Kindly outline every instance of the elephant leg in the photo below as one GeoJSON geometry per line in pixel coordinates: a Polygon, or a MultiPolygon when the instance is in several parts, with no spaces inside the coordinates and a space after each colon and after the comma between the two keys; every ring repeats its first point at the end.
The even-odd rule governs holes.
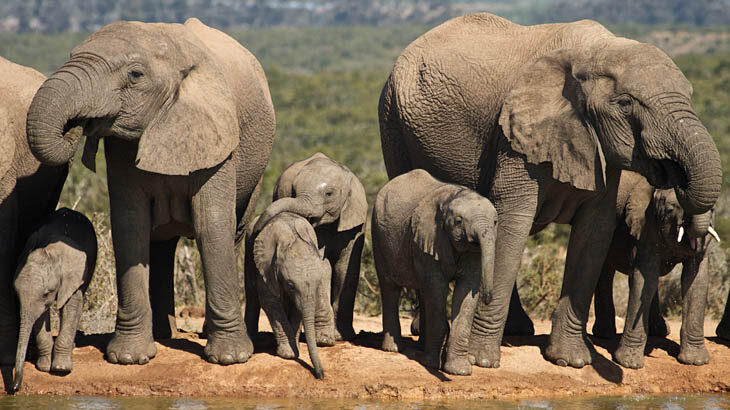
{"type": "Polygon", "coordinates": [[[294,332],[289,322],[281,299],[272,294],[261,277],[257,277],[256,283],[259,293],[259,299],[269,321],[277,346],[277,355],[282,358],[291,359],[298,357],[298,345],[293,336],[294,332]]]}
{"type": "Polygon", "coordinates": [[[546,358],[560,366],[570,366],[579,368],[591,363],[595,350],[587,337],[586,326],[591,301],[600,273],[608,252],[616,223],[615,208],[618,179],[618,171],[607,176],[607,184],[606,193],[583,204],[575,213],[572,220],[572,227],[568,247],[561,296],[552,318],[552,328],[549,344],[545,351],[546,358]]]}
{"type": "Polygon", "coordinates": [[[650,336],[667,337],[670,333],[670,329],[667,325],[666,322],[661,314],[661,311],[659,305],[659,296],[658,289],[652,300],[650,308],[648,330],[648,335],[650,336]]]}
{"type": "Polygon", "coordinates": [[[592,330],[592,334],[597,337],[608,339],[612,339],[616,336],[615,315],[615,309],[613,295],[613,283],[615,274],[615,270],[608,263],[604,263],[602,271],[598,281],[594,295],[594,306],[595,320],[592,330]]]}
{"type": "Polygon", "coordinates": [[[16,347],[18,340],[18,330],[19,324],[18,317],[17,300],[13,285],[16,261],[17,247],[16,241],[17,227],[17,206],[15,194],[11,194],[0,202],[0,365],[10,365],[14,364],[16,347]]]}
{"type": "Polygon", "coordinates": [[[446,301],[449,289],[448,283],[442,277],[441,273],[432,269],[429,269],[424,272],[421,277],[431,277],[430,281],[426,282],[420,281],[423,285],[421,289],[421,293],[424,297],[425,306],[424,315],[426,326],[422,329],[424,340],[424,352],[421,360],[422,364],[429,368],[438,369],[441,367],[441,354],[444,341],[448,330],[444,318],[446,318],[446,301]]]}
{"type": "Polygon", "coordinates": [[[177,237],[166,241],[151,241],[150,246],[150,276],[149,289],[152,312],[153,333],[154,339],[163,339],[176,338],[178,334],[175,313],[174,272],[176,246],[179,238],[177,237]]]}
{"type": "Polygon", "coordinates": [[[716,329],[716,335],[720,338],[727,340],[730,340],[730,292],[729,290],[723,315],[721,320],[716,329]]]}
{"type": "Polygon", "coordinates": [[[107,360],[112,363],[127,364],[145,364],[156,355],[157,351],[152,332],[152,315],[149,297],[149,262],[151,219],[150,204],[145,195],[134,185],[138,182],[118,170],[114,163],[110,161],[111,155],[107,154],[108,170],[108,181],[111,209],[112,238],[116,262],[118,309],[115,333],[106,349],[107,360]]]}
{"type": "Polygon", "coordinates": [[[52,365],[51,368],[54,372],[65,373],[71,372],[73,368],[72,356],[75,345],[75,338],[83,307],[83,291],[80,289],[74,293],[61,310],[61,319],[59,332],[54,344],[52,365]]]}
{"type": "Polygon", "coordinates": [[[500,361],[500,347],[512,292],[523,252],[533,220],[533,216],[529,214],[517,215],[504,214],[499,216],[496,240],[494,280],[492,296],[492,301],[486,305],[479,299],[472,327],[472,334],[470,339],[469,356],[470,361],[479,366],[493,368],[499,367],[500,361]]]}
{"type": "Polygon", "coordinates": [[[525,311],[521,303],[519,294],[515,282],[510,300],[509,308],[505,326],[504,335],[525,336],[532,336],[535,332],[533,322],[525,311]]]}
{"type": "Polygon", "coordinates": [[[418,309],[415,313],[411,322],[410,331],[412,336],[419,336],[421,333],[420,328],[421,330],[421,322],[423,317],[422,306],[421,300],[420,291],[416,291],[417,295],[418,309]]]}
{"type": "Polygon", "coordinates": [[[46,310],[37,321],[34,326],[33,332],[35,336],[36,345],[38,353],[38,357],[36,363],[36,368],[41,371],[45,372],[49,372],[51,368],[51,361],[54,341],[51,334],[50,325],[50,311],[46,310]]]}
{"type": "Polygon", "coordinates": [[[642,260],[639,269],[635,269],[631,276],[629,291],[629,299],[624,329],[619,345],[613,355],[615,361],[624,367],[636,369],[644,367],[644,354],[648,331],[648,320],[651,301],[656,292],[658,277],[657,270],[658,266],[654,263],[649,264],[642,260]]]}
{"type": "Polygon", "coordinates": [[[469,350],[469,341],[474,314],[479,296],[481,273],[478,266],[473,275],[465,275],[464,277],[457,279],[452,299],[452,323],[448,338],[446,360],[443,367],[444,371],[450,374],[459,375],[470,375],[472,372],[472,365],[469,360],[468,356],[469,350]]]}
{"type": "Polygon", "coordinates": [[[704,320],[707,298],[709,278],[707,257],[696,257],[689,260],[684,261],[681,281],[682,285],[683,308],[682,313],[682,326],[680,332],[680,352],[677,359],[683,364],[703,365],[709,363],[710,358],[704,342],[704,320]]]}
{"type": "Polygon", "coordinates": [[[335,344],[336,334],[333,308],[330,303],[331,297],[331,273],[323,276],[318,288],[316,297],[315,318],[315,326],[316,342],[317,346],[332,346],[335,344]]]}
{"type": "MultiPolygon", "coordinates": [[[[360,273],[361,256],[364,243],[364,234],[361,228],[340,252],[333,264],[332,291],[332,303],[335,319],[336,340],[351,340],[356,336],[352,326],[354,305],[360,273]]],[[[337,234],[336,238],[340,238],[342,236],[337,234]]]]}
{"type": "Polygon", "coordinates": [[[382,306],[383,337],[382,346],[382,350],[390,352],[397,352],[401,349],[401,331],[398,311],[400,295],[403,288],[378,274],[380,287],[382,306]]]}
{"type": "Polygon", "coordinates": [[[234,245],[236,225],[235,216],[235,173],[233,161],[227,161],[219,167],[204,171],[197,175],[205,181],[192,198],[192,209],[194,229],[197,245],[200,252],[206,290],[206,318],[208,337],[205,354],[209,362],[223,365],[246,362],[253,352],[253,345],[246,331],[241,312],[240,290],[234,245]]]}

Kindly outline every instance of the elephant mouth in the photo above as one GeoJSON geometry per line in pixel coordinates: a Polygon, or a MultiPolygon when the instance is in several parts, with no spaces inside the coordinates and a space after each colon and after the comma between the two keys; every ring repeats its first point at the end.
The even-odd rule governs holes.
{"type": "Polygon", "coordinates": [[[686,187],[687,183],[687,177],[685,172],[681,166],[675,161],[667,159],[658,160],[650,161],[650,168],[647,177],[647,179],[652,186],[662,189],[669,189],[675,187],[686,187]]]}

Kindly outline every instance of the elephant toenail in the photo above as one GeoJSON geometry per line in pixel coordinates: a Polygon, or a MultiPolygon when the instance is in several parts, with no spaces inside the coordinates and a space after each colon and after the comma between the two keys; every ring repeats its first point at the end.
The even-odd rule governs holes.
{"type": "Polygon", "coordinates": [[[558,359],[556,362],[557,365],[562,367],[566,367],[568,363],[567,362],[566,360],[562,359],[558,359]]]}
{"type": "Polygon", "coordinates": [[[575,367],[580,368],[584,367],[585,364],[584,361],[579,359],[579,360],[576,361],[575,366],[575,367]]]}
{"type": "Polygon", "coordinates": [[[149,358],[146,356],[141,356],[139,359],[138,363],[141,364],[145,364],[149,362],[149,358]]]}
{"type": "Polygon", "coordinates": [[[208,357],[208,361],[213,364],[218,364],[218,360],[217,356],[213,355],[212,355],[208,357]]]}

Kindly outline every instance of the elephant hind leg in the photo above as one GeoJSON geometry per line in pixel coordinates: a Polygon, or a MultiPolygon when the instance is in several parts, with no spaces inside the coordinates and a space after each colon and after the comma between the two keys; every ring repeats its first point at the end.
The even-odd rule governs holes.
{"type": "Polygon", "coordinates": [[[396,352],[401,350],[401,332],[400,323],[398,315],[398,307],[402,288],[391,281],[386,279],[378,274],[379,278],[382,304],[383,338],[382,345],[382,350],[390,352],[396,352]]]}
{"type": "Polygon", "coordinates": [[[608,339],[612,339],[616,336],[615,315],[615,309],[613,297],[613,286],[615,271],[611,266],[605,263],[598,281],[594,295],[594,304],[595,320],[592,329],[592,334],[597,337],[608,339]]]}
{"type": "Polygon", "coordinates": [[[149,291],[152,311],[153,335],[155,339],[163,339],[176,338],[178,335],[175,315],[174,284],[174,276],[175,252],[179,237],[164,241],[151,241],[150,246],[150,278],[149,291]]]}

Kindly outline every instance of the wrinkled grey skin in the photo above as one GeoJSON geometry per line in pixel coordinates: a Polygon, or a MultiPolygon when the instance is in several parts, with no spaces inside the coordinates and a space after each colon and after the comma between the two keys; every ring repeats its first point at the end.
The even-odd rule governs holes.
{"type": "Polygon", "coordinates": [[[18,319],[17,302],[13,289],[12,283],[20,255],[29,236],[41,221],[46,220],[55,210],[68,170],[68,164],[64,163],[57,166],[42,165],[31,153],[26,137],[25,122],[27,110],[36,91],[46,78],[33,69],[15,64],[0,57],[0,274],[0,365],[10,365],[14,363],[17,341],[18,319]]]}
{"type": "Polygon", "coordinates": [[[124,364],[144,364],[154,357],[152,294],[155,321],[161,333],[170,334],[173,295],[172,282],[175,244],[180,236],[195,238],[200,252],[206,288],[206,318],[209,332],[205,353],[209,362],[227,364],[247,361],[253,349],[241,316],[234,244],[239,242],[255,207],[260,181],[273,144],[275,125],[274,112],[264,73],[254,56],[228,36],[191,18],[184,24],[117,22],[102,28],[72,50],[71,59],[49,78],[36,94],[27,116],[28,138],[33,154],[46,164],[62,164],[72,157],[81,140],[65,131],[79,125],[87,137],[82,162],[93,170],[97,141],[104,138],[119,305],[115,335],[106,348],[107,361],[124,364]]]}
{"type": "Polygon", "coordinates": [[[246,294],[245,321],[252,339],[256,340],[260,308],[262,306],[270,322],[277,344],[277,356],[289,359],[298,357],[299,324],[303,324],[306,341],[316,378],[324,379],[324,371],[318,353],[317,346],[333,346],[335,341],[334,316],[330,302],[331,267],[318,246],[315,231],[305,218],[285,211],[271,218],[254,239],[251,229],[246,239],[246,265],[245,274],[246,294]]]}
{"type": "Polygon", "coordinates": [[[654,187],[674,188],[686,214],[698,214],[710,210],[719,196],[721,181],[720,158],[716,146],[690,105],[691,85],[667,55],[650,45],[615,36],[597,23],[583,20],[575,23],[521,26],[487,13],[457,17],[429,31],[406,48],[397,61],[380,97],[379,112],[384,160],[390,179],[421,167],[440,180],[466,186],[488,197],[497,209],[499,222],[496,245],[493,302],[477,307],[470,350],[477,366],[499,367],[500,345],[511,295],[526,239],[551,223],[572,224],[561,296],[553,317],[553,327],[544,357],[558,365],[580,367],[592,362],[595,350],[587,337],[586,324],[590,303],[615,226],[615,207],[620,169],[631,169],[645,176],[654,187]]]}
{"type": "Polygon", "coordinates": [[[630,283],[628,305],[624,330],[618,348],[614,353],[614,360],[626,368],[642,368],[644,361],[644,353],[650,321],[654,320],[655,332],[667,334],[667,328],[658,312],[657,287],[658,277],[667,274],[680,262],[683,266],[681,281],[683,302],[679,361],[686,364],[701,365],[709,363],[709,354],[704,343],[704,319],[709,278],[706,255],[708,247],[714,240],[709,231],[713,217],[713,210],[695,215],[685,215],[673,191],[655,189],[641,176],[632,172],[622,172],[616,209],[617,225],[595,294],[595,323],[593,329],[594,336],[612,337],[616,335],[612,288],[615,270],[629,275],[630,283]],[[683,230],[682,239],[678,242],[680,226],[683,230]]]}
{"type": "Polygon", "coordinates": [[[90,221],[80,213],[63,207],[55,212],[47,222],[31,235],[26,244],[14,282],[14,287],[20,302],[20,324],[15,366],[15,376],[12,387],[13,391],[18,391],[22,384],[24,365],[29,339],[32,333],[35,337],[39,355],[36,364],[37,369],[45,372],[52,371],[62,373],[70,373],[73,367],[72,356],[75,336],[83,305],[83,297],[94,272],[97,254],[97,243],[95,231],[90,221]],[[50,317],[49,310],[54,301],[60,312],[61,317],[59,333],[54,342],[50,332],[50,317]]]}
{"type": "Polygon", "coordinates": [[[347,168],[319,152],[306,159],[295,163],[286,169],[278,179],[274,192],[273,201],[259,218],[254,229],[257,233],[272,218],[282,212],[291,212],[305,217],[316,230],[319,245],[325,249],[325,256],[329,261],[333,269],[331,301],[335,316],[336,340],[351,340],[355,334],[352,326],[354,302],[359,279],[361,258],[367,214],[367,203],[364,189],[358,178],[347,168]]]}
{"type": "Polygon", "coordinates": [[[469,340],[472,321],[479,296],[488,301],[492,292],[496,223],[496,212],[490,201],[473,191],[458,185],[442,183],[423,170],[414,170],[391,180],[378,193],[373,211],[372,226],[372,240],[373,254],[380,286],[383,309],[383,351],[397,351],[401,349],[401,333],[398,311],[400,294],[403,287],[418,289],[421,303],[424,352],[423,363],[429,367],[440,369],[442,344],[447,333],[445,322],[447,297],[451,280],[456,282],[452,302],[452,323],[443,370],[449,374],[470,375],[472,366],[468,357],[469,340]]]}

